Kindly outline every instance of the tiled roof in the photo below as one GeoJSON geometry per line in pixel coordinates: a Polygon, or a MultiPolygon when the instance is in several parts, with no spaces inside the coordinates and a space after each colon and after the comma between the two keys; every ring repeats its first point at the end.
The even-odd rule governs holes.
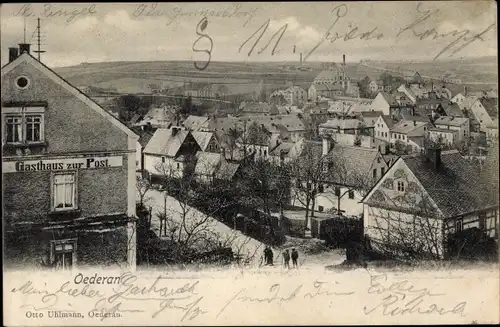
{"type": "Polygon", "coordinates": [[[157,154],[164,155],[172,157],[176,156],[180,148],[184,142],[190,131],[176,129],[178,130],[174,133],[174,129],[157,129],[144,150],[144,153],[157,154]]]}
{"type": "Polygon", "coordinates": [[[214,134],[211,132],[202,132],[196,131],[198,132],[191,132],[191,133],[200,147],[202,151],[205,151],[209,144],[211,139],[214,134]]]}
{"type": "Polygon", "coordinates": [[[331,151],[327,155],[330,160],[336,163],[330,172],[329,179],[330,182],[353,186],[357,186],[361,178],[369,177],[371,172],[371,167],[379,153],[377,149],[366,148],[362,147],[346,146],[335,145],[331,151]]]}
{"type": "Polygon", "coordinates": [[[463,115],[462,111],[458,105],[459,104],[448,102],[444,102],[446,103],[441,103],[441,105],[446,113],[447,116],[462,117],[463,115]]]}
{"type": "Polygon", "coordinates": [[[384,92],[379,92],[382,96],[387,102],[389,105],[398,104],[395,97],[392,95],[388,93],[384,92]]]}
{"type": "Polygon", "coordinates": [[[256,121],[264,125],[269,130],[271,130],[273,126],[278,125],[282,125],[286,130],[290,132],[299,131],[303,131],[306,129],[304,124],[302,120],[295,114],[291,114],[287,115],[280,115],[260,117],[256,121]]]}
{"type": "Polygon", "coordinates": [[[451,116],[443,116],[438,118],[434,121],[435,126],[436,125],[455,126],[460,126],[469,121],[469,119],[467,118],[455,117],[451,116]]]}
{"type": "Polygon", "coordinates": [[[448,133],[453,134],[458,132],[457,130],[441,128],[435,127],[431,127],[433,128],[429,128],[429,131],[433,131],[443,133],[448,133]]]}
{"type": "Polygon", "coordinates": [[[415,121],[401,121],[390,129],[391,132],[405,134],[409,133],[414,130],[423,126],[427,124],[425,122],[415,121]]]}
{"type": "Polygon", "coordinates": [[[342,119],[334,118],[336,119],[328,120],[327,122],[320,125],[318,126],[325,128],[329,128],[338,129],[336,128],[345,129],[355,129],[360,128],[362,124],[359,120],[355,119],[342,119]]]}
{"type": "Polygon", "coordinates": [[[444,215],[446,217],[453,217],[468,213],[477,210],[483,209],[487,203],[483,200],[487,198],[488,192],[483,186],[479,178],[480,172],[479,166],[468,161],[462,157],[458,151],[450,151],[441,153],[441,165],[437,170],[430,161],[425,160],[423,156],[416,156],[403,159],[406,164],[444,215]]]}
{"type": "Polygon", "coordinates": [[[217,172],[216,173],[216,178],[222,180],[231,180],[234,176],[239,168],[239,164],[226,161],[227,160],[222,160],[221,164],[217,172]]]}
{"type": "Polygon", "coordinates": [[[498,116],[498,99],[494,98],[480,98],[479,100],[483,106],[486,110],[488,114],[491,118],[494,118],[498,116]]]}
{"type": "Polygon", "coordinates": [[[190,130],[195,131],[199,130],[199,129],[205,125],[209,118],[207,117],[191,115],[184,120],[183,125],[185,127],[190,130]]]}
{"type": "Polygon", "coordinates": [[[499,201],[499,145],[498,140],[491,145],[489,150],[485,161],[482,167],[480,177],[480,181],[484,188],[488,190],[488,195],[485,199],[487,204],[498,205],[499,201]]]}
{"type": "Polygon", "coordinates": [[[392,128],[394,124],[394,122],[390,116],[388,115],[382,115],[382,118],[385,123],[386,124],[388,128],[392,128]]]}
{"type": "Polygon", "coordinates": [[[221,154],[211,153],[199,151],[196,155],[197,160],[195,168],[194,173],[198,175],[209,175],[213,176],[216,172],[220,166],[222,158],[221,154]]]}
{"type": "Polygon", "coordinates": [[[139,135],[139,142],[143,148],[148,144],[150,140],[153,136],[153,133],[147,132],[148,131],[144,131],[140,128],[134,127],[130,128],[138,135],[139,135]]]}

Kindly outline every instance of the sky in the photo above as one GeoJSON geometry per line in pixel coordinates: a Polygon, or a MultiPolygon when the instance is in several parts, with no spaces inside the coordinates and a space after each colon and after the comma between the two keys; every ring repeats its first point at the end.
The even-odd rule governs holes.
{"type": "Polygon", "coordinates": [[[126,3],[4,4],[0,7],[1,39],[1,61],[3,66],[8,60],[8,48],[23,42],[24,38],[36,48],[36,32],[37,18],[41,19],[42,56],[40,60],[51,67],[78,65],[83,62],[191,60],[202,64],[207,61],[300,61],[300,52],[306,61],[340,62],[344,53],[348,62],[357,62],[361,60],[390,61],[424,60],[497,56],[496,2],[489,1],[399,2],[378,2],[308,2],[184,3],[126,3]]]}

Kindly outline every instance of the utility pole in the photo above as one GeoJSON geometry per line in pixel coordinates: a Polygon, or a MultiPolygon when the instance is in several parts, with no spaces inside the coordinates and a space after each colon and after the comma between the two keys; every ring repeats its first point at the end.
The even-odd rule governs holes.
{"type": "Polygon", "coordinates": [[[38,61],[40,61],[41,53],[45,53],[45,51],[43,50],[41,50],[41,34],[40,36],[41,29],[40,22],[40,18],[38,18],[37,21],[37,43],[38,49],[35,51],[34,52],[38,54],[38,61]]]}

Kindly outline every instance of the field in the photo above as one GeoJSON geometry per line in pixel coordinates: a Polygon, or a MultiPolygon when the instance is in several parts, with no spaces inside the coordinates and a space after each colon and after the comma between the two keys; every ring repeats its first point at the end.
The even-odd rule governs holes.
{"type": "MultiPolygon", "coordinates": [[[[228,94],[238,94],[251,93],[263,85],[270,91],[293,84],[307,88],[316,76],[323,68],[323,63],[315,62],[306,64],[310,69],[306,71],[298,70],[299,63],[288,63],[270,62],[266,63],[246,62],[211,62],[205,71],[196,70],[191,61],[156,61],[152,62],[121,62],[85,63],[78,66],[56,68],[55,70],[74,85],[89,85],[107,88],[112,88],[122,93],[144,93],[149,91],[149,85],[154,84],[166,89],[182,86],[186,83],[208,83],[216,85],[225,85],[228,89],[228,94]]],[[[478,89],[496,88],[497,78],[497,65],[496,58],[486,58],[474,60],[458,60],[419,62],[385,62],[347,63],[346,70],[349,77],[354,80],[359,80],[367,76],[377,78],[385,68],[395,72],[399,66],[404,74],[417,71],[424,76],[438,77],[447,72],[451,72],[466,83],[478,89]]]]}

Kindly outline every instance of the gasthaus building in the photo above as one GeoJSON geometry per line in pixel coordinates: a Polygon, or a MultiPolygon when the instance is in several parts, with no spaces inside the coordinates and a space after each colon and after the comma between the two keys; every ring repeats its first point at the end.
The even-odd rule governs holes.
{"type": "Polygon", "coordinates": [[[18,48],[9,48],[9,62],[1,70],[2,160],[4,245],[4,261],[7,268],[20,269],[27,267],[62,269],[82,268],[95,265],[134,270],[136,263],[136,142],[139,137],[119,121],[45,65],[30,55],[30,45],[21,43],[18,48]]]}

